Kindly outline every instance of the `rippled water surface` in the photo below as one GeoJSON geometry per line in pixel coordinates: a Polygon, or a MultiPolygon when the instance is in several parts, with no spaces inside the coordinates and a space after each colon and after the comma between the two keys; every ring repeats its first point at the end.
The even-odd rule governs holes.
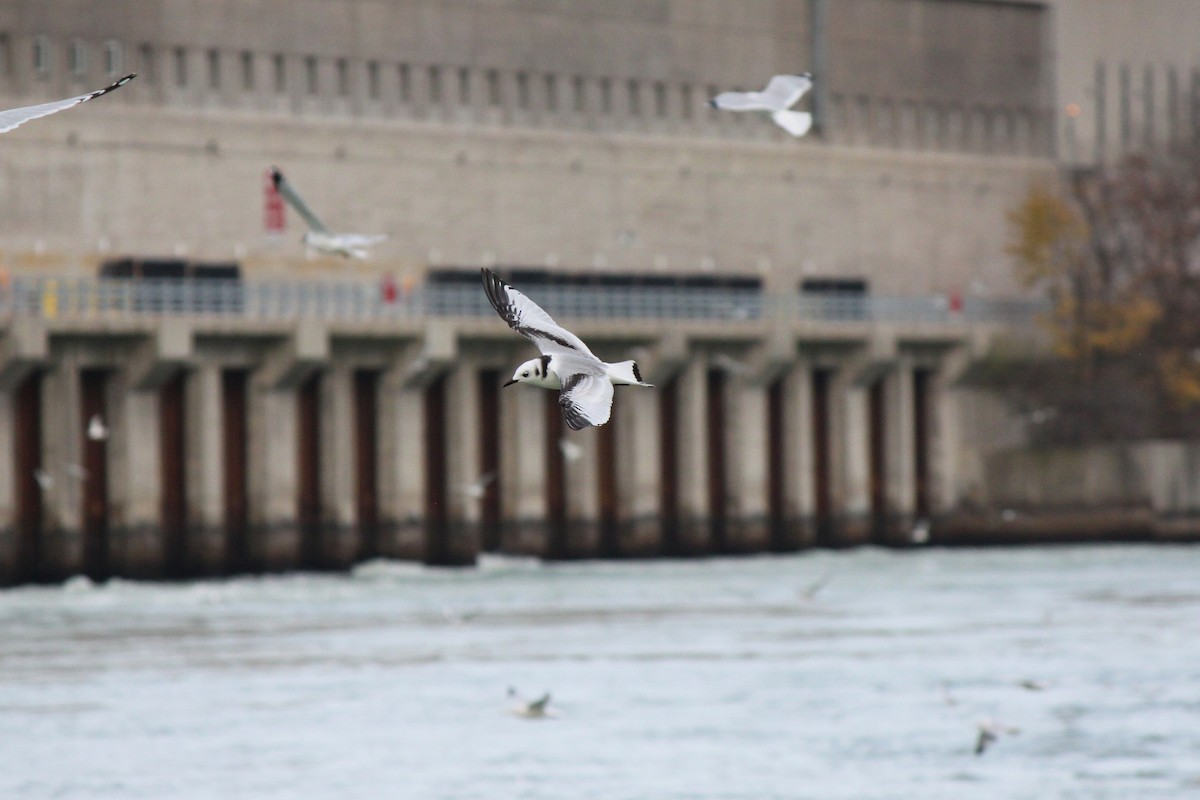
{"type": "Polygon", "coordinates": [[[1200,549],[1162,546],[894,552],[869,549],[748,559],[543,565],[534,561],[487,559],[475,570],[445,571],[383,561],[364,565],[351,576],[286,576],[174,585],[70,582],[64,587],[0,591],[0,798],[604,798],[1171,798],[1200,795],[1200,549]],[[532,721],[511,714],[510,685],[529,696],[551,691],[553,718],[532,721]],[[979,757],[973,754],[978,721],[989,718],[1015,728],[979,757]]]}

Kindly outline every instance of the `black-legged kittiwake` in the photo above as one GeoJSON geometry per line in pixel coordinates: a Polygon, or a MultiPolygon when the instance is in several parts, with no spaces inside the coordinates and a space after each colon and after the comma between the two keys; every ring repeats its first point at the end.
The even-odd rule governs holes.
{"type": "Polygon", "coordinates": [[[102,96],[124,85],[136,77],[136,73],[130,73],[107,87],[85,94],[70,98],[24,107],[0,111],[0,133],[8,132],[29,121],[50,115],[73,107],[79,104],[102,96]]]}
{"type": "Polygon", "coordinates": [[[489,301],[511,328],[532,341],[543,355],[519,366],[505,386],[515,383],[526,383],[543,388],[561,390],[559,402],[565,421],[574,431],[607,423],[610,416],[615,385],[652,386],[643,381],[637,363],[632,360],[611,363],[603,362],[574,334],[557,324],[542,308],[502,280],[487,268],[482,268],[482,279],[489,301]]]}
{"type": "Polygon", "coordinates": [[[811,128],[813,120],[811,113],[788,110],[812,88],[812,76],[808,72],[796,75],[785,74],[772,77],[763,91],[753,92],[724,92],[711,99],[708,103],[714,108],[732,111],[759,111],[768,112],[775,123],[794,137],[804,136],[811,128]]]}
{"type": "Polygon", "coordinates": [[[283,198],[305,221],[309,228],[302,240],[308,246],[320,252],[357,258],[366,258],[368,254],[367,248],[388,239],[388,234],[369,235],[348,233],[332,233],[322,221],[315,215],[277,167],[272,166],[270,170],[271,179],[276,189],[283,198]]]}

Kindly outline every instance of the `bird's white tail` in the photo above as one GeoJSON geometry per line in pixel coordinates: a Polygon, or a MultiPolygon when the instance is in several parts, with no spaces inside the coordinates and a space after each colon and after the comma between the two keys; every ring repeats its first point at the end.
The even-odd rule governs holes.
{"type": "Polygon", "coordinates": [[[639,368],[636,362],[632,360],[625,361],[608,364],[608,375],[611,381],[615,384],[627,384],[647,386],[653,386],[643,381],[639,368]]]}
{"type": "Polygon", "coordinates": [[[799,137],[804,135],[810,130],[813,120],[811,113],[807,112],[798,112],[786,110],[772,112],[772,119],[782,128],[793,136],[799,137]]]}

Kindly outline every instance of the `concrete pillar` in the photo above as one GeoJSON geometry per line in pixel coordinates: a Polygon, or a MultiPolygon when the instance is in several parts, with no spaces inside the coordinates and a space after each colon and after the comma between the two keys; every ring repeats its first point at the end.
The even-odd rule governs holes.
{"type": "Polygon", "coordinates": [[[786,439],[784,454],[785,473],[784,490],[785,514],[792,529],[798,521],[803,528],[790,534],[799,543],[810,543],[815,535],[813,520],[815,513],[815,463],[813,455],[812,372],[811,364],[806,360],[800,360],[792,365],[780,378],[784,383],[784,417],[783,422],[786,439]]]}
{"type": "Polygon", "coordinates": [[[421,520],[424,514],[424,493],[423,446],[424,414],[422,389],[404,384],[406,368],[402,366],[388,369],[381,378],[379,401],[379,476],[380,552],[383,557],[421,559],[424,549],[424,530],[421,520]]]}
{"type": "Polygon", "coordinates": [[[447,553],[454,562],[473,561],[481,549],[480,500],[467,491],[467,487],[480,479],[480,421],[478,412],[479,394],[479,371],[477,365],[465,360],[448,373],[446,380],[446,406],[447,498],[449,505],[447,534],[450,538],[447,553]]]}
{"type": "Polygon", "coordinates": [[[72,354],[64,352],[54,367],[46,372],[42,384],[42,423],[43,467],[52,483],[43,493],[44,526],[42,554],[45,578],[66,577],[82,570],[82,485],[77,469],[81,462],[80,387],[78,359],[72,354]]]}
{"type": "Polygon", "coordinates": [[[846,370],[839,370],[834,379],[830,397],[831,435],[833,446],[831,450],[833,512],[838,521],[838,538],[847,542],[860,542],[869,539],[870,518],[869,432],[868,387],[855,384],[846,370]]]}
{"type": "Polygon", "coordinates": [[[767,387],[760,382],[746,381],[730,374],[726,387],[726,424],[728,492],[729,546],[733,551],[750,551],[766,549],[769,537],[768,522],[767,387]]]}
{"type": "Polygon", "coordinates": [[[514,553],[542,554],[546,546],[546,499],[544,494],[546,425],[540,390],[521,386],[512,386],[501,391],[501,450],[503,507],[508,518],[501,549],[514,553]]]}
{"type": "Polygon", "coordinates": [[[594,557],[599,551],[600,530],[599,525],[598,457],[600,432],[594,426],[577,432],[564,427],[561,441],[565,449],[563,463],[566,474],[566,485],[567,515],[569,522],[569,553],[573,556],[594,557]]]}
{"type": "Polygon", "coordinates": [[[160,574],[164,561],[164,541],[161,535],[161,418],[158,391],[134,391],[128,370],[115,370],[109,376],[106,391],[107,423],[110,429],[107,451],[110,507],[110,563],[115,575],[146,576],[160,574]]]}
{"type": "Polygon", "coordinates": [[[224,470],[222,374],[220,364],[203,364],[188,374],[185,385],[187,504],[189,518],[188,545],[190,567],[201,574],[216,574],[223,570],[225,561],[224,498],[223,474],[224,470]]]}
{"type": "Polygon", "coordinates": [[[248,451],[248,484],[250,531],[249,549],[251,562],[267,569],[291,568],[299,561],[300,540],[297,522],[297,440],[296,395],[294,390],[275,390],[273,377],[257,370],[251,375],[248,396],[248,416],[250,445],[248,451]]]}
{"type": "Polygon", "coordinates": [[[335,363],[322,377],[320,388],[321,475],[320,480],[321,491],[323,558],[328,565],[347,566],[353,562],[358,552],[358,537],[355,498],[355,459],[353,385],[353,367],[342,363],[335,363]]]}
{"type": "Polygon", "coordinates": [[[621,552],[630,555],[656,552],[659,545],[661,488],[660,484],[661,444],[659,433],[659,397],[656,390],[633,387],[617,390],[618,400],[614,408],[617,425],[617,488],[620,508],[621,552]]]}
{"type": "Polygon", "coordinates": [[[888,486],[887,491],[889,510],[901,528],[895,534],[909,531],[915,503],[916,482],[915,467],[915,441],[914,370],[911,358],[902,355],[896,367],[885,377],[887,406],[888,410],[887,465],[888,486]]]}
{"type": "Polygon", "coordinates": [[[707,362],[700,358],[693,358],[678,376],[678,456],[679,544],[685,552],[692,550],[707,550],[709,546],[708,452],[707,447],[707,362]]]}

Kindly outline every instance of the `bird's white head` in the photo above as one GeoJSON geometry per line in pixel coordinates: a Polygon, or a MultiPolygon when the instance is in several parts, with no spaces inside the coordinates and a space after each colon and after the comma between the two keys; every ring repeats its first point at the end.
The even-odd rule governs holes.
{"type": "Polygon", "coordinates": [[[528,383],[538,387],[555,389],[562,388],[558,376],[549,370],[550,356],[542,356],[526,362],[517,367],[512,377],[504,386],[508,386],[517,383],[528,383]]]}

